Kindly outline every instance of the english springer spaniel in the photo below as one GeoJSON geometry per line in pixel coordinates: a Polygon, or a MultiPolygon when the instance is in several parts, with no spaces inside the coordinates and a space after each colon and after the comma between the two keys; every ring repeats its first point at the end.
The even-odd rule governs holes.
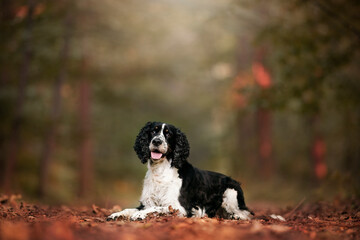
{"type": "Polygon", "coordinates": [[[189,144],[185,135],[177,128],[169,124],[157,122],[148,122],[141,130],[136,139],[134,149],[143,164],[147,163],[148,170],[145,177],[142,193],[140,200],[140,206],[136,208],[132,208],[111,214],[106,220],[114,220],[120,217],[132,220],[140,220],[146,218],[147,214],[156,212],[159,213],[170,213],[170,205],[174,210],[178,210],[178,216],[195,217],[213,217],[217,215],[221,217],[234,219],[249,220],[252,212],[246,207],[242,190],[239,183],[231,178],[222,174],[214,172],[201,170],[194,167],[187,161],[189,154],[189,144]]]}

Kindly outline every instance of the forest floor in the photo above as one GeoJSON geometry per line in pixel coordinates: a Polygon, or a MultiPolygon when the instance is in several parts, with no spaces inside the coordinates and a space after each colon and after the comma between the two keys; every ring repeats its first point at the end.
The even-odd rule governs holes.
{"type": "Polygon", "coordinates": [[[152,215],[141,221],[132,222],[124,220],[111,221],[107,222],[106,217],[111,213],[121,209],[117,205],[112,209],[105,209],[94,205],[85,207],[47,206],[27,203],[21,200],[20,196],[13,195],[9,197],[5,196],[0,196],[0,239],[4,240],[61,239],[67,240],[78,239],[128,239],[132,240],[141,239],[208,239],[329,239],[360,239],[360,200],[307,203],[301,202],[296,206],[283,208],[253,207],[256,216],[250,221],[228,220],[213,218],[177,218],[174,213],[164,216],[152,215]],[[270,217],[271,213],[283,216],[287,221],[276,220],[270,217]]]}

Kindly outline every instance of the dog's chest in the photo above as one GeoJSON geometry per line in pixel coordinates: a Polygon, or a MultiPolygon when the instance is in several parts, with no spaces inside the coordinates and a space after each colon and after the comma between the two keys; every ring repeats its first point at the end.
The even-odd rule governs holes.
{"type": "Polygon", "coordinates": [[[148,207],[153,206],[157,206],[166,207],[171,205],[172,207],[176,208],[180,207],[178,199],[180,194],[180,189],[183,181],[179,177],[178,172],[176,168],[171,168],[169,161],[164,161],[154,166],[149,165],[149,169],[145,176],[144,183],[143,191],[141,199],[142,204],[148,207]]]}

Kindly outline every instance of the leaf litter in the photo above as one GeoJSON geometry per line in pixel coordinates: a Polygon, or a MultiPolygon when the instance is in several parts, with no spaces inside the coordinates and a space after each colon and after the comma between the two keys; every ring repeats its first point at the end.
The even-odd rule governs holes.
{"type": "Polygon", "coordinates": [[[121,210],[121,206],[114,206],[111,210],[94,205],[81,207],[61,206],[51,206],[32,204],[23,201],[20,195],[3,196],[0,199],[0,239],[7,240],[64,239],[64,240],[81,239],[128,239],[133,240],[142,239],[237,239],[241,238],[264,239],[360,239],[360,205],[358,200],[307,203],[300,206],[283,209],[269,209],[259,206],[254,209],[256,216],[249,221],[223,219],[219,218],[183,218],[177,217],[177,211],[171,208],[169,214],[149,214],[146,219],[139,221],[131,221],[124,219],[107,222],[106,217],[112,213],[121,210]],[[282,216],[287,216],[285,221],[282,221],[282,216]]]}

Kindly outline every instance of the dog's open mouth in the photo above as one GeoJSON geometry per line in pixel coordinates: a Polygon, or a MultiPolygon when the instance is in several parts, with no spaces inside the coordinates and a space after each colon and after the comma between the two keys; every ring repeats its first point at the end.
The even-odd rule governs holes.
{"type": "Polygon", "coordinates": [[[162,158],[163,156],[163,154],[157,150],[153,150],[155,151],[151,151],[151,158],[154,160],[158,160],[162,158]]]}

